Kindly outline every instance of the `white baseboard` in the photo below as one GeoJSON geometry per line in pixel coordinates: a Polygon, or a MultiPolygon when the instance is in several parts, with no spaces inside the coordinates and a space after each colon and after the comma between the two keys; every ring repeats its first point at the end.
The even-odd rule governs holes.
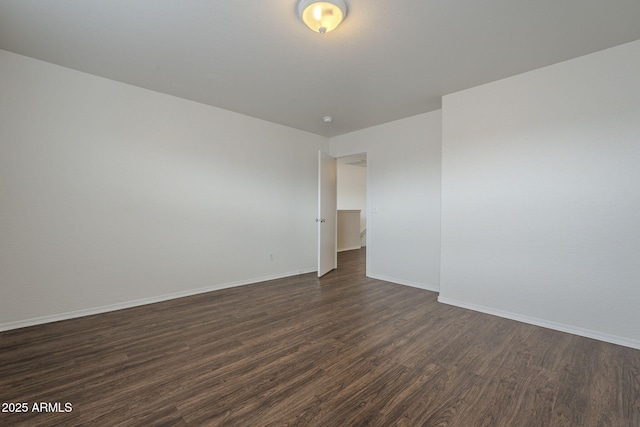
{"type": "Polygon", "coordinates": [[[367,277],[403,285],[421,289],[435,292],[439,292],[439,286],[432,286],[427,284],[410,281],[374,274],[368,274],[367,277]]]}
{"type": "Polygon", "coordinates": [[[113,304],[75,311],[40,317],[0,324],[0,332],[15,329],[76,318],[134,307],[185,297],[218,290],[251,284],[309,273],[317,271],[316,269],[306,269],[285,273],[220,284],[207,287],[190,290],[169,294],[113,304]]]}
{"type": "Polygon", "coordinates": [[[489,307],[474,304],[439,296],[438,302],[488,314],[554,330],[594,339],[640,350],[640,341],[608,334],[561,323],[506,311],[489,307]]]}

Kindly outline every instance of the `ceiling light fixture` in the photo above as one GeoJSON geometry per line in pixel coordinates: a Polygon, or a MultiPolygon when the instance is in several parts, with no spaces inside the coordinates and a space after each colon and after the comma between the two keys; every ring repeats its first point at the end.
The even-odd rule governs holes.
{"type": "Polygon", "coordinates": [[[342,0],[330,0],[326,1],[308,0],[298,0],[298,12],[301,19],[310,29],[321,34],[328,32],[336,28],[346,16],[347,10],[346,3],[342,0]]]}

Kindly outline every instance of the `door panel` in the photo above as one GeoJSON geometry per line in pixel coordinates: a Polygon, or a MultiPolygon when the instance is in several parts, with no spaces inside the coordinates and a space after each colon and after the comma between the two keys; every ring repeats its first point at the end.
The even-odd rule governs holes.
{"type": "Polygon", "coordinates": [[[337,248],[336,244],[337,224],[337,180],[336,159],[319,150],[319,165],[318,169],[319,173],[318,184],[318,216],[316,220],[318,225],[318,277],[320,277],[337,267],[337,248]]]}

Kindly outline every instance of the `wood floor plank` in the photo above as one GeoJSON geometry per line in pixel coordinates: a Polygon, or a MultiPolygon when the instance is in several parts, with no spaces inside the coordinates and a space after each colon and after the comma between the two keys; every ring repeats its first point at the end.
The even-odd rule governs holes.
{"type": "Polygon", "coordinates": [[[640,426],[640,351],[558,332],[438,303],[436,293],[364,277],[365,249],[339,253],[339,268],[320,279],[311,273],[102,314],[0,333],[0,397],[2,402],[27,403],[51,402],[72,403],[72,412],[0,413],[0,426],[136,426],[164,425],[179,426],[281,426],[640,426]]]}

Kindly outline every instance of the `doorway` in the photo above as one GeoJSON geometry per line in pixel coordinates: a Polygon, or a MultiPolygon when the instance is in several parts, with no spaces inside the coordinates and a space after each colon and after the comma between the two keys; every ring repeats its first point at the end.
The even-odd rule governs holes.
{"type": "Polygon", "coordinates": [[[358,253],[366,253],[367,239],[367,198],[367,153],[361,153],[337,158],[337,239],[338,264],[343,259],[353,258],[358,253]]]}

